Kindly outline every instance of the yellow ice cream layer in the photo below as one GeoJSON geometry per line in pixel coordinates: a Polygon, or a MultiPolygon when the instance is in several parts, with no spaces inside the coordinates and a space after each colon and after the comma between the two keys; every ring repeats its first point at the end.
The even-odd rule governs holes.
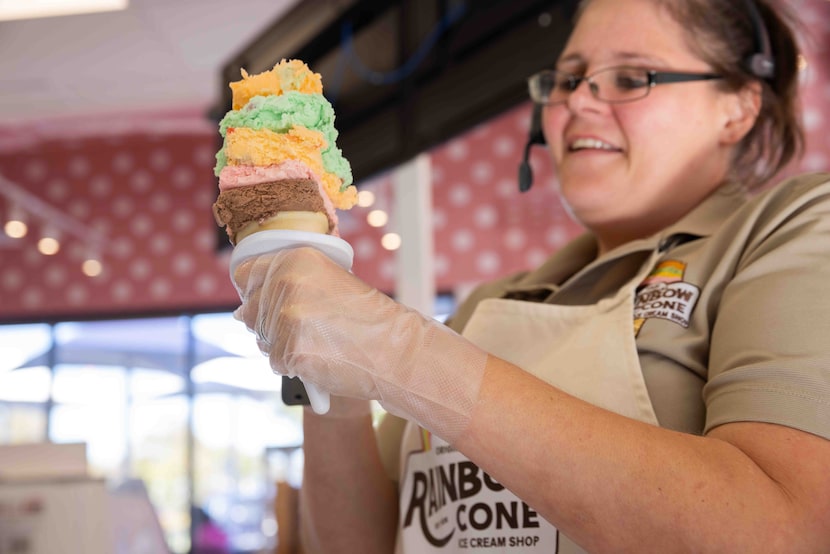
{"type": "Polygon", "coordinates": [[[224,149],[228,165],[235,166],[242,165],[263,166],[274,165],[290,160],[294,160],[304,163],[319,177],[326,192],[335,208],[345,210],[354,206],[357,200],[356,189],[352,186],[341,192],[342,181],[337,175],[324,171],[321,152],[327,145],[327,141],[321,132],[299,127],[294,127],[286,133],[277,133],[267,129],[256,130],[248,128],[228,128],[224,149]]]}
{"type": "Polygon", "coordinates": [[[288,91],[295,91],[308,94],[322,94],[322,82],[320,74],[312,72],[305,63],[299,60],[287,60],[283,59],[272,69],[256,75],[250,75],[242,68],[242,80],[229,83],[232,93],[232,110],[239,110],[254,96],[280,95],[288,91]]]}

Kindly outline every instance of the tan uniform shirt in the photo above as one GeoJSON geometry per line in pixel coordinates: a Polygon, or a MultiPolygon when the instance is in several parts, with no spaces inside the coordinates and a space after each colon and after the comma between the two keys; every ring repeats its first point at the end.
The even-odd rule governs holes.
{"type": "MultiPolygon", "coordinates": [[[[766,422],[792,427],[830,439],[830,174],[799,176],[750,199],[738,186],[722,188],[674,225],[653,237],[629,243],[596,260],[596,243],[591,235],[579,237],[534,271],[519,274],[479,287],[462,305],[448,324],[458,331],[463,329],[478,303],[485,298],[503,298],[566,305],[589,305],[611,296],[633,276],[656,248],[661,252],[652,270],[638,287],[631,321],[645,383],[660,426],[699,435],[721,424],[742,421],[766,422]]],[[[391,478],[399,478],[401,457],[411,454],[416,445],[400,443],[406,423],[389,416],[379,428],[381,451],[391,478]]],[[[539,336],[538,341],[554,341],[558,338],[539,336]]],[[[603,336],[596,336],[597,348],[602,348],[603,336]]]]}
{"type": "MultiPolygon", "coordinates": [[[[722,188],[673,226],[656,236],[624,245],[595,261],[596,245],[591,235],[579,237],[534,271],[513,276],[478,288],[452,318],[450,325],[460,331],[480,299],[498,297],[571,305],[590,304],[611,294],[629,278],[650,251],[660,247],[662,257],[639,289],[632,321],[644,377],[660,426],[699,435],[721,424],[740,421],[768,422],[796,428],[830,439],[830,174],[816,174],[797,177],[750,199],[736,186],[722,188]]],[[[597,337],[597,347],[602,349],[602,337],[597,337]]]]}

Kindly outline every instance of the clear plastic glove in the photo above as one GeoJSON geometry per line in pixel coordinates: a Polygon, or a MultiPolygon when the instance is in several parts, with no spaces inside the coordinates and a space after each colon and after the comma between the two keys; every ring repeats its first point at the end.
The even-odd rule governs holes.
{"type": "Polygon", "coordinates": [[[334,395],[377,400],[390,413],[412,420],[446,440],[452,441],[466,428],[477,398],[487,359],[486,353],[444,325],[394,301],[386,295],[361,281],[312,248],[297,248],[253,258],[240,264],[234,275],[235,284],[243,302],[236,314],[256,335],[261,350],[269,355],[271,367],[280,374],[299,377],[334,395]]]}

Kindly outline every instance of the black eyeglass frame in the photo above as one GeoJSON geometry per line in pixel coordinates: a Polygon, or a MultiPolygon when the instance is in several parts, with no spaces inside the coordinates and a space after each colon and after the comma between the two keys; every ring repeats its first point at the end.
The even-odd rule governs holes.
{"type": "Polygon", "coordinates": [[[587,81],[592,95],[596,99],[602,102],[614,104],[631,102],[647,97],[653,87],[659,84],[664,84],[690,82],[723,79],[723,75],[713,73],[660,71],[629,66],[616,66],[606,68],[596,71],[590,75],[578,76],[558,70],[542,70],[528,78],[528,87],[530,96],[534,103],[545,106],[558,105],[566,102],[567,98],[554,102],[547,101],[539,103],[534,97],[534,88],[533,81],[544,75],[560,74],[567,77],[570,84],[569,94],[575,91],[583,81],[587,81]],[[597,74],[620,69],[631,69],[645,72],[648,81],[642,88],[644,92],[641,96],[617,100],[608,100],[600,97],[599,87],[591,79],[597,74]]]}

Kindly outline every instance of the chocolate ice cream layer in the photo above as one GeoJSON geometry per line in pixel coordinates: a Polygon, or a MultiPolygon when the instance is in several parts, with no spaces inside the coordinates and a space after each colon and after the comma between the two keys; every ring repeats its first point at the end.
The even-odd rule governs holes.
{"type": "MultiPolygon", "coordinates": [[[[221,192],[213,206],[214,217],[219,225],[225,226],[232,243],[237,231],[252,222],[260,222],[284,211],[306,211],[327,213],[316,181],[308,179],[292,179],[275,182],[235,188],[221,192]]],[[[335,223],[329,217],[329,232],[333,229],[335,223]]]]}

